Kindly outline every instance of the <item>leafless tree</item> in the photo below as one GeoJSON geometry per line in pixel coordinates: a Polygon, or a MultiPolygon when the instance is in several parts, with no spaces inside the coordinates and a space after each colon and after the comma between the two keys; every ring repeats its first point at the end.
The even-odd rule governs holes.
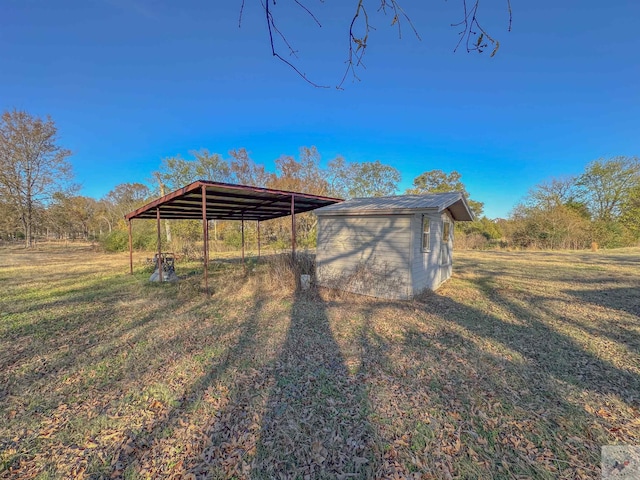
{"type": "Polygon", "coordinates": [[[14,110],[4,112],[0,120],[0,194],[7,203],[19,216],[24,231],[26,248],[31,248],[36,207],[47,201],[55,193],[68,186],[71,179],[71,165],[65,160],[71,155],[70,151],[58,146],[57,127],[50,117],[43,119],[31,116],[28,112],[14,110]]]}

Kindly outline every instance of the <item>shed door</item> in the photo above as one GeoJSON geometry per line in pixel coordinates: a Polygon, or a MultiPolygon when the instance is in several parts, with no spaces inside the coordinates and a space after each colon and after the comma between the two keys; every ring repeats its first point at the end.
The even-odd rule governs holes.
{"type": "Polygon", "coordinates": [[[439,282],[441,283],[447,280],[451,276],[452,270],[452,236],[453,234],[452,223],[447,219],[443,220],[442,229],[442,236],[440,244],[440,277],[439,282]]]}
{"type": "Polygon", "coordinates": [[[452,265],[451,244],[451,235],[452,233],[451,224],[448,220],[444,220],[443,222],[441,247],[440,256],[440,266],[452,265]]]}

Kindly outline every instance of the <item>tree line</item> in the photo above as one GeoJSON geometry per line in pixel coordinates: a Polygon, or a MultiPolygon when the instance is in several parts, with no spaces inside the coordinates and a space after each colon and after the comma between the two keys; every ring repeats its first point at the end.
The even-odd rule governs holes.
{"type": "Polygon", "coordinates": [[[526,197],[514,209],[509,220],[499,222],[505,236],[515,246],[525,248],[560,249],[583,249],[595,244],[607,248],[637,245],[640,240],[640,161],[638,157],[617,156],[612,158],[595,160],[588,164],[581,175],[550,179],[532,188],[526,197]]]}
{"type": "MultiPolygon", "coordinates": [[[[253,160],[245,147],[230,151],[227,157],[204,149],[190,152],[187,157],[176,156],[163,159],[145,181],[119,184],[100,199],[77,195],[78,187],[74,182],[68,158],[72,153],[59,145],[55,123],[48,117],[43,119],[15,110],[2,114],[0,128],[0,239],[23,241],[26,247],[32,246],[35,238],[96,240],[112,251],[127,248],[128,236],[124,215],[147,202],[196,180],[206,180],[242,184],[344,198],[393,195],[399,193],[401,174],[396,168],[378,161],[353,162],[339,156],[324,163],[316,147],[301,147],[297,156],[284,155],[275,160],[275,170],[271,171],[253,160]]],[[[551,249],[584,249],[595,243],[606,248],[634,245],[640,240],[640,160],[636,157],[615,157],[591,162],[582,174],[574,177],[554,178],[534,187],[514,209],[508,218],[492,220],[483,215],[483,203],[470,197],[460,173],[455,171],[429,170],[417,176],[407,194],[458,191],[465,193],[476,221],[457,223],[455,236],[458,246],[465,248],[505,247],[551,249]]],[[[164,221],[163,236],[173,249],[187,253],[201,238],[200,222],[184,221],[164,221]]],[[[212,222],[210,229],[213,243],[235,249],[240,245],[240,228],[237,222],[212,222]]],[[[263,241],[277,247],[287,248],[290,234],[288,219],[265,222],[261,227],[263,241]]],[[[315,245],[316,221],[313,214],[301,214],[297,220],[298,245],[311,247],[315,245]]],[[[134,247],[154,249],[156,239],[155,222],[134,222],[134,247]]],[[[249,243],[256,242],[256,227],[248,224],[244,234],[249,243]]]]}

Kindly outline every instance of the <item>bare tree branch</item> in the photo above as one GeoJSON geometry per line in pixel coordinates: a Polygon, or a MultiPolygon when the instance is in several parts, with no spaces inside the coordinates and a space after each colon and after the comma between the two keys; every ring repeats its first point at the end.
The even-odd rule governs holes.
{"type": "Polygon", "coordinates": [[[245,3],[245,0],[242,0],[241,3],[239,14],[238,23],[238,28],[241,28],[243,15],[245,3]]]}
{"type": "MultiPolygon", "coordinates": [[[[487,31],[481,26],[478,20],[478,13],[480,0],[476,0],[470,8],[468,7],[467,0],[462,0],[463,4],[463,12],[464,16],[462,21],[451,26],[457,27],[461,26],[463,27],[459,34],[460,38],[454,50],[456,52],[464,40],[467,52],[476,51],[481,54],[490,44],[493,48],[490,57],[494,56],[500,48],[500,42],[489,35],[487,31]]],[[[511,31],[512,21],[512,15],[511,0],[506,0],[509,18],[508,23],[508,31],[511,31]]]]}
{"type": "MultiPolygon", "coordinates": [[[[357,68],[366,68],[362,60],[367,50],[370,30],[376,30],[371,23],[369,13],[365,4],[366,0],[356,0],[356,8],[348,28],[348,46],[345,71],[336,88],[341,90],[347,78],[350,74],[354,80],[360,80],[357,72],[357,68]]],[[[490,56],[494,57],[500,46],[500,42],[492,37],[479,23],[478,16],[480,0],[462,0],[463,18],[460,22],[451,25],[455,27],[462,27],[454,52],[464,43],[467,52],[475,51],[482,54],[489,46],[493,47],[490,56]]],[[[289,56],[297,57],[297,52],[289,41],[286,35],[278,28],[272,7],[276,5],[276,0],[260,0],[265,16],[272,55],[295,71],[301,78],[311,85],[318,88],[329,88],[313,81],[292,62],[282,55],[276,45],[275,37],[279,37],[281,41],[289,51],[289,56]]],[[[385,16],[391,16],[391,26],[397,26],[399,39],[402,39],[402,22],[406,23],[419,41],[421,38],[409,15],[404,11],[398,0],[378,0],[379,4],[377,11],[385,16]]],[[[312,18],[319,28],[323,26],[316,15],[300,0],[292,0],[296,5],[312,18]]],[[[508,16],[508,31],[512,30],[512,11],[511,0],[505,0],[507,4],[508,16]]],[[[241,25],[246,0],[241,0],[239,26],[241,25]]]]}
{"type": "Polygon", "coordinates": [[[354,80],[360,80],[354,69],[358,66],[366,68],[362,63],[362,56],[365,51],[369,32],[371,28],[368,18],[368,14],[363,4],[363,0],[359,0],[356,10],[349,27],[349,39],[348,56],[346,61],[347,65],[345,72],[337,88],[341,89],[350,71],[354,80]],[[365,19],[365,34],[359,38],[354,35],[354,27],[361,13],[365,19]],[[354,45],[356,45],[356,49],[354,53],[354,45]]]}
{"type": "MultiPolygon", "coordinates": [[[[360,80],[355,70],[358,67],[366,68],[362,61],[363,57],[366,52],[368,38],[370,30],[374,29],[369,20],[369,16],[364,4],[364,0],[358,0],[356,11],[349,26],[349,45],[345,72],[337,88],[341,89],[347,77],[350,73],[355,80],[360,80]],[[361,36],[355,36],[354,30],[359,18],[363,19],[364,34],[361,36]]],[[[391,26],[397,25],[399,38],[402,38],[401,21],[402,16],[418,39],[421,40],[420,35],[408,16],[401,7],[397,0],[380,0],[379,12],[386,16],[388,10],[393,12],[393,16],[391,26]]]]}
{"type": "MultiPolygon", "coordinates": [[[[290,54],[296,56],[296,53],[285,37],[276,26],[274,18],[270,10],[269,4],[271,0],[265,0],[262,4],[265,11],[266,19],[268,28],[268,32],[272,55],[287,65],[297,73],[300,77],[313,86],[319,88],[330,88],[327,86],[318,84],[309,79],[307,75],[299,70],[294,64],[283,57],[279,54],[274,45],[274,39],[273,32],[275,31],[282,39],[287,47],[290,51],[290,54]]],[[[296,1],[297,5],[301,5],[300,3],[296,1]]],[[[275,6],[275,0],[273,0],[274,4],[275,6]]]]}
{"type": "Polygon", "coordinates": [[[319,21],[315,15],[304,5],[298,0],[294,0],[297,5],[299,6],[309,14],[310,16],[316,23],[319,27],[322,27],[321,23],[319,21]]]}

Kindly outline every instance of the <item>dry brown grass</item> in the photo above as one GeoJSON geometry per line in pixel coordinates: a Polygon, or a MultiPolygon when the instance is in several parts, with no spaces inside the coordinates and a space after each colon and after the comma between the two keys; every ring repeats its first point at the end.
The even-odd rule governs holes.
{"type": "Polygon", "coordinates": [[[246,270],[234,263],[217,263],[211,267],[212,298],[205,298],[196,265],[177,265],[177,274],[188,276],[176,285],[154,285],[146,283],[149,273],[139,266],[134,276],[127,275],[127,256],[95,253],[89,248],[44,248],[40,251],[0,250],[0,395],[0,478],[598,478],[601,444],[640,444],[640,279],[640,251],[565,253],[458,253],[452,279],[435,294],[426,294],[413,302],[387,301],[325,291],[297,293],[288,261],[250,262],[246,270]]]}

